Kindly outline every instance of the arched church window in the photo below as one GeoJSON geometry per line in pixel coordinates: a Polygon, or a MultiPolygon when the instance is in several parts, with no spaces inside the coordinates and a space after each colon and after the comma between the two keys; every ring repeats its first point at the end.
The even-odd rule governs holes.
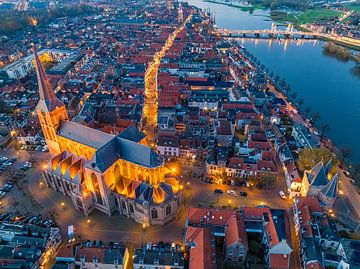
{"type": "Polygon", "coordinates": [[[102,205],[103,204],[102,197],[99,184],[97,176],[96,177],[95,173],[92,173],[91,177],[92,183],[94,190],[95,194],[96,202],[102,205]]]}
{"type": "Polygon", "coordinates": [[[123,210],[127,210],[126,204],[124,200],[121,201],[122,208],[123,210]]]}
{"type": "Polygon", "coordinates": [[[151,213],[152,220],[153,219],[157,219],[158,217],[158,213],[156,208],[152,208],[151,213]]]}
{"type": "Polygon", "coordinates": [[[171,215],[171,204],[168,204],[166,207],[166,215],[167,217],[170,213],[171,215]]]}

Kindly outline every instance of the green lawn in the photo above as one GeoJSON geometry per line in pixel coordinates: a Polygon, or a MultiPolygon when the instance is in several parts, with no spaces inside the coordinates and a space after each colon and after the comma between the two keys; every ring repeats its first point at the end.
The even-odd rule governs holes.
{"type": "Polygon", "coordinates": [[[341,16],[342,14],[343,13],[338,11],[327,9],[320,8],[318,9],[306,10],[306,11],[296,18],[298,23],[300,24],[304,24],[318,21],[318,20],[331,17],[337,16],[341,16]]]}
{"type": "Polygon", "coordinates": [[[355,12],[360,12],[360,3],[347,3],[349,4],[344,4],[342,5],[350,10],[357,11],[355,12]]]}
{"type": "Polygon", "coordinates": [[[303,12],[299,15],[291,14],[293,13],[279,12],[272,12],[271,18],[276,21],[285,22],[291,22],[295,24],[295,25],[299,25],[308,23],[312,23],[318,21],[322,19],[328,18],[336,16],[340,17],[343,13],[339,11],[332,10],[323,8],[320,8],[316,9],[310,9],[303,12]]]}

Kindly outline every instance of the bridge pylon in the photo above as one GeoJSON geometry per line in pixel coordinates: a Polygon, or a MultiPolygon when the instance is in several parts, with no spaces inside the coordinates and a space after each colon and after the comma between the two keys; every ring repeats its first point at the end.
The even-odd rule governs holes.
{"type": "Polygon", "coordinates": [[[287,25],[286,32],[291,33],[293,32],[294,26],[292,23],[290,23],[287,25]]]}
{"type": "Polygon", "coordinates": [[[271,28],[271,32],[275,33],[277,30],[277,24],[276,23],[272,23],[271,28]]]}

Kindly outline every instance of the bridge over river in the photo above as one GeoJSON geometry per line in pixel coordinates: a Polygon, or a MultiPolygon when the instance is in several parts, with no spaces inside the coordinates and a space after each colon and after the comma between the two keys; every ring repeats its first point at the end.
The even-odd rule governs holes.
{"type": "Polygon", "coordinates": [[[234,30],[220,29],[216,29],[216,33],[226,38],[261,38],[292,39],[319,39],[331,41],[343,45],[352,47],[360,50],[360,40],[346,37],[339,36],[334,34],[320,33],[311,31],[310,29],[304,29],[309,31],[303,31],[294,29],[292,24],[289,24],[285,30],[278,30],[276,24],[272,24],[271,29],[257,30],[234,30]]]}

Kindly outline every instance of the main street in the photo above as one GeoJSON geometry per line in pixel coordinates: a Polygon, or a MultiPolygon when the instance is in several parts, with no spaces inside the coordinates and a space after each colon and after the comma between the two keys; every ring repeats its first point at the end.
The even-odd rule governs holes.
{"type": "Polygon", "coordinates": [[[168,38],[166,42],[159,52],[155,53],[153,60],[148,66],[144,77],[145,83],[145,96],[142,116],[142,120],[141,118],[143,132],[146,134],[147,145],[153,147],[155,143],[156,138],[156,134],[158,115],[158,99],[157,78],[158,70],[161,60],[165,55],[167,51],[171,48],[179,32],[183,30],[187,22],[191,21],[192,15],[191,13],[184,22],[178,27],[174,31],[168,38]]]}

